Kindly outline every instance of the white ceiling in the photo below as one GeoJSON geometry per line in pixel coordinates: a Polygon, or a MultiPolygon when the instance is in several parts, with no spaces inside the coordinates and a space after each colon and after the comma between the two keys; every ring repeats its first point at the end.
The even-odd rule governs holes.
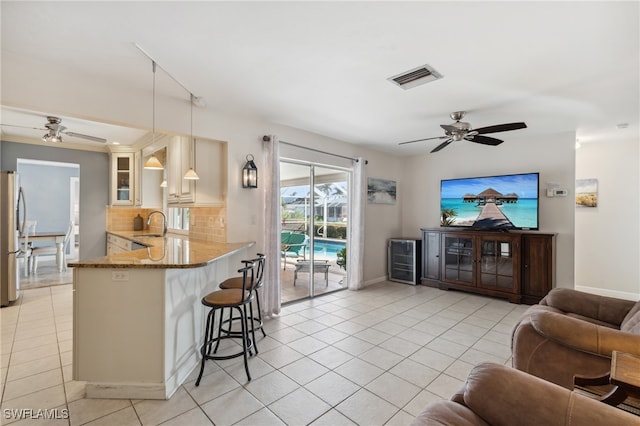
{"type": "MultiPolygon", "coordinates": [[[[639,2],[618,2],[266,2],[2,2],[2,51],[29,57],[35,63],[73,66],[75,70],[140,91],[149,91],[149,73],[134,42],[144,48],[174,79],[207,102],[207,107],[245,116],[252,116],[400,155],[429,151],[442,141],[435,140],[400,146],[402,141],[443,135],[440,124],[451,124],[450,112],[464,109],[473,128],[525,120],[528,129],[490,135],[504,140],[573,130],[582,142],[638,138],[639,102],[639,2]],[[428,63],[445,78],[404,91],[386,78],[428,63]],[[628,123],[627,129],[617,129],[619,123],[628,123]]],[[[75,117],[63,117],[63,124],[71,131],[129,143],[141,136],[140,130],[128,137],[116,126],[94,126],[75,117]]],[[[42,128],[44,117],[57,111],[37,111],[24,114],[3,106],[1,122],[42,128]]],[[[17,134],[17,128],[2,127],[5,135],[17,134]]],[[[40,138],[43,132],[29,129],[33,137],[40,138]]]]}

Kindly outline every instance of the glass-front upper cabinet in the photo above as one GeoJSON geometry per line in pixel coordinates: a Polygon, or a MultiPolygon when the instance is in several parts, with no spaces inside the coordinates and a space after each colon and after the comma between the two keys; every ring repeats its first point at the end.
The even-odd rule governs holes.
{"type": "Polygon", "coordinates": [[[112,180],[111,185],[111,205],[134,205],[134,173],[135,167],[134,165],[135,157],[134,153],[116,153],[111,153],[111,161],[112,171],[111,176],[112,180]]]}

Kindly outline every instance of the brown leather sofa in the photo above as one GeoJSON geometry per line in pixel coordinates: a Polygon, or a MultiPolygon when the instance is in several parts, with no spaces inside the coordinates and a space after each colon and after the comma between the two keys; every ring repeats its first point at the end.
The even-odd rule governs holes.
{"type": "Polygon", "coordinates": [[[569,389],[573,389],[574,375],[587,376],[601,376],[610,371],[612,350],[640,355],[640,302],[636,302],[591,294],[563,288],[556,288],[551,291],[536,305],[530,306],[513,330],[511,346],[514,367],[569,389]]]}
{"type": "Polygon", "coordinates": [[[464,386],[449,400],[441,400],[430,403],[412,422],[411,426],[436,425],[467,426],[465,425],[546,426],[611,425],[624,426],[639,425],[640,418],[634,415],[512,368],[497,364],[485,363],[477,366],[470,373],[464,386]]]}

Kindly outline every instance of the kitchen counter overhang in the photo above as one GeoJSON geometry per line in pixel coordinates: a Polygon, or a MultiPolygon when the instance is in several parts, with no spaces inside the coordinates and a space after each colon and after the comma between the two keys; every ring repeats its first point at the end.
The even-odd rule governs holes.
{"type": "Polygon", "coordinates": [[[220,282],[235,274],[240,265],[234,254],[247,252],[241,258],[254,257],[246,250],[256,243],[211,243],[180,236],[152,237],[141,236],[137,233],[118,232],[114,234],[148,247],[124,253],[120,253],[68,264],[73,267],[74,313],[73,379],[86,382],[86,397],[93,398],[168,399],[187,379],[199,362],[206,311],[201,302],[202,297],[218,288],[220,282]]]}
{"type": "Polygon", "coordinates": [[[131,241],[143,247],[139,249],[123,253],[118,253],[86,260],[67,263],[69,267],[78,268],[187,268],[202,267],[254,245],[254,242],[226,243],[204,241],[177,234],[169,234],[159,237],[152,233],[143,233],[139,231],[121,231],[109,233],[131,241]]]}

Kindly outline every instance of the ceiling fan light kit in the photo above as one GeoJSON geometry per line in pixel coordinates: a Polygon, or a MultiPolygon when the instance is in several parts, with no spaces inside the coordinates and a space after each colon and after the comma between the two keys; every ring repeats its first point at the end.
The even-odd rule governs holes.
{"type": "Polygon", "coordinates": [[[449,115],[455,122],[449,125],[444,124],[440,126],[445,132],[445,136],[440,136],[409,141],[398,143],[400,145],[423,141],[439,139],[447,139],[431,151],[431,153],[438,152],[453,142],[462,140],[492,146],[496,146],[504,142],[499,139],[487,136],[481,136],[484,134],[501,132],[522,129],[527,127],[524,122],[518,122],[495,125],[472,129],[470,123],[459,121],[466,115],[466,111],[455,111],[449,115]]]}

